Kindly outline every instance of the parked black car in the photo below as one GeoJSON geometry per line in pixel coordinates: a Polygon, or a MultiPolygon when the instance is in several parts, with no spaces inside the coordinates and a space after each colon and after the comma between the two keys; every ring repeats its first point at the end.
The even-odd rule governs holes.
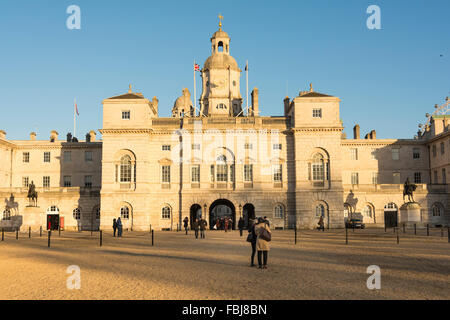
{"type": "Polygon", "coordinates": [[[351,219],[346,222],[346,228],[358,228],[363,229],[365,228],[365,224],[363,223],[361,219],[351,219]]]}

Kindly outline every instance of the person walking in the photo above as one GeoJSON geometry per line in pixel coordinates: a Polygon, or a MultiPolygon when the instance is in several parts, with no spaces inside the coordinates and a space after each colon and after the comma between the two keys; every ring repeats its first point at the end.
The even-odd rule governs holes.
{"type": "Polygon", "coordinates": [[[200,235],[202,239],[205,239],[205,231],[207,227],[207,225],[208,225],[206,220],[205,219],[201,219],[199,223],[200,227],[200,235]]]}
{"type": "Polygon", "coordinates": [[[195,238],[198,239],[199,229],[199,222],[198,218],[193,222],[193,226],[195,233],[195,238]]]}
{"type": "Polygon", "coordinates": [[[253,220],[251,220],[249,225],[248,232],[249,233],[247,239],[247,241],[251,243],[252,250],[251,257],[251,267],[253,267],[255,266],[254,261],[255,256],[257,249],[256,251],[257,236],[255,232],[255,221],[253,220]]]}
{"type": "Polygon", "coordinates": [[[224,229],[226,233],[228,229],[228,225],[229,221],[228,218],[225,218],[224,225],[224,229]]]}
{"type": "Polygon", "coordinates": [[[255,226],[255,233],[257,236],[256,248],[258,252],[258,268],[263,269],[267,269],[268,255],[270,248],[269,241],[271,241],[271,232],[270,228],[267,224],[263,218],[258,218],[258,222],[255,226]]]}
{"type": "Polygon", "coordinates": [[[324,225],[324,221],[323,216],[320,216],[320,218],[318,224],[318,228],[316,229],[324,231],[325,230],[324,225]]]}
{"type": "Polygon", "coordinates": [[[244,221],[245,220],[241,217],[238,222],[238,226],[240,233],[241,238],[243,235],[244,221]]]}
{"type": "Polygon", "coordinates": [[[185,230],[186,232],[186,236],[188,233],[188,225],[189,221],[188,217],[185,217],[183,221],[185,230]]]}
{"type": "Polygon", "coordinates": [[[113,222],[113,237],[116,237],[117,225],[117,221],[114,217],[113,222]]]}
{"type": "Polygon", "coordinates": [[[122,237],[122,233],[123,229],[122,229],[123,227],[122,222],[120,216],[117,220],[117,221],[118,237],[122,237]]]}

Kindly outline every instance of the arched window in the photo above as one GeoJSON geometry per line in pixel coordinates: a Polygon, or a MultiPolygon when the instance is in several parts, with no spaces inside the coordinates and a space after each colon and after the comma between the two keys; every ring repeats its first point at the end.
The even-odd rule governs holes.
{"type": "Polygon", "coordinates": [[[225,155],[220,155],[217,159],[217,171],[216,169],[217,182],[227,182],[228,180],[228,167],[227,162],[226,164],[227,159],[225,155]]]}
{"type": "Polygon", "coordinates": [[[223,43],[221,40],[218,44],[218,52],[223,52],[223,43]]]}
{"type": "Polygon", "coordinates": [[[367,205],[363,208],[362,213],[363,217],[370,218],[372,218],[373,214],[372,216],[373,211],[372,207],[369,205],[367,205]]]}
{"type": "Polygon", "coordinates": [[[395,203],[391,202],[392,203],[387,203],[389,204],[385,205],[385,211],[396,211],[397,209],[397,205],[395,203]]]}
{"type": "Polygon", "coordinates": [[[321,154],[317,154],[313,157],[312,168],[312,175],[313,181],[321,181],[325,180],[324,171],[324,159],[322,155],[321,154]]]}
{"type": "Polygon", "coordinates": [[[80,220],[81,216],[81,212],[79,208],[75,208],[73,211],[73,218],[77,220],[80,220]]]}
{"type": "Polygon", "coordinates": [[[279,204],[275,206],[275,210],[274,215],[275,218],[279,218],[279,219],[283,218],[284,214],[284,207],[280,204],[279,204]]]}
{"type": "Polygon", "coordinates": [[[444,210],[443,206],[439,203],[435,203],[432,208],[432,216],[435,217],[442,217],[443,215],[444,210]]]}
{"type": "Polygon", "coordinates": [[[126,155],[122,157],[120,163],[120,182],[131,182],[132,180],[132,168],[131,157],[127,155],[126,155]]]}
{"type": "Polygon", "coordinates": [[[325,217],[325,208],[322,204],[318,204],[315,209],[315,214],[316,218],[325,217]]]}
{"type": "Polygon", "coordinates": [[[169,207],[165,206],[167,207],[162,208],[162,219],[166,219],[164,220],[170,219],[171,215],[171,211],[169,207]]]}
{"type": "Polygon", "coordinates": [[[125,206],[121,208],[121,218],[125,220],[128,220],[129,218],[130,211],[129,207],[125,206]]]}
{"type": "Polygon", "coordinates": [[[11,216],[10,209],[6,208],[3,212],[3,215],[2,220],[11,220],[11,216]]]}

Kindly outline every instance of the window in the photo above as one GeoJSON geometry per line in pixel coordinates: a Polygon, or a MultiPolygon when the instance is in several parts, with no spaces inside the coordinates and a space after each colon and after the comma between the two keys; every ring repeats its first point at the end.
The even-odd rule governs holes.
{"type": "Polygon", "coordinates": [[[280,204],[278,205],[276,205],[275,208],[274,217],[280,219],[282,219],[284,214],[284,210],[282,205],[280,204]]]}
{"type": "Polygon", "coordinates": [[[421,172],[415,172],[414,175],[414,183],[422,183],[421,174],[421,172]]]}
{"type": "Polygon", "coordinates": [[[350,150],[350,154],[351,160],[358,160],[358,150],[357,148],[353,148],[351,149],[350,150]]]}
{"type": "Polygon", "coordinates": [[[166,220],[170,219],[171,215],[171,211],[169,207],[165,206],[167,207],[162,208],[162,214],[161,218],[165,220],[166,220]]]}
{"type": "Polygon", "coordinates": [[[253,180],[253,165],[251,164],[244,164],[244,181],[247,182],[252,182],[253,180]]]}
{"type": "Polygon", "coordinates": [[[93,161],[93,152],[91,151],[85,151],[85,161],[88,162],[93,161]]]}
{"type": "Polygon", "coordinates": [[[445,184],[446,184],[446,170],[444,167],[442,170],[442,183],[445,184]]]}
{"type": "Polygon", "coordinates": [[[171,146],[169,145],[162,145],[162,151],[170,151],[171,150],[171,146]]]}
{"type": "Polygon", "coordinates": [[[252,148],[252,144],[250,143],[245,143],[244,148],[244,149],[249,150],[253,149],[252,148]]]}
{"type": "Polygon", "coordinates": [[[420,149],[418,148],[413,148],[413,159],[420,159],[420,149]]]}
{"type": "Polygon", "coordinates": [[[436,157],[437,152],[436,149],[436,145],[433,145],[432,148],[433,157],[436,157]]]}
{"type": "Polygon", "coordinates": [[[392,160],[399,160],[399,150],[401,149],[395,148],[394,148],[390,151],[392,151],[392,160]]]}
{"type": "Polygon", "coordinates": [[[358,185],[359,183],[359,174],[357,173],[352,173],[351,176],[351,184],[354,185],[358,185]]]}
{"type": "Polygon", "coordinates": [[[64,187],[71,187],[71,176],[65,176],[63,177],[64,187]]]}
{"type": "Polygon", "coordinates": [[[282,150],[282,144],[273,144],[273,150],[282,150]]]}
{"type": "Polygon", "coordinates": [[[128,220],[129,218],[130,211],[129,207],[125,206],[121,208],[121,218],[125,220],[128,220]]]}
{"type": "Polygon", "coordinates": [[[443,141],[442,143],[441,141],[440,146],[441,155],[444,155],[445,151],[445,147],[443,141]]]}
{"type": "Polygon", "coordinates": [[[368,218],[372,218],[372,211],[373,211],[371,206],[367,205],[363,208],[362,213],[363,217],[368,218]]]}
{"type": "Polygon", "coordinates": [[[170,166],[162,166],[162,182],[165,183],[170,183],[170,166]]]}
{"type": "Polygon", "coordinates": [[[315,214],[316,218],[325,217],[325,207],[321,204],[320,204],[316,206],[315,210],[315,214]]]}
{"type": "Polygon", "coordinates": [[[22,185],[24,188],[28,188],[29,186],[29,177],[22,177],[22,185]]]}
{"type": "Polygon", "coordinates": [[[77,220],[80,220],[81,216],[81,212],[79,208],[77,208],[73,210],[73,218],[77,220]]]}
{"type": "Polygon", "coordinates": [[[391,202],[392,203],[389,203],[384,207],[385,211],[397,211],[397,205],[395,203],[391,202]]]}
{"type": "Polygon", "coordinates": [[[377,185],[378,183],[378,174],[377,172],[373,172],[372,175],[372,183],[373,185],[377,185]]]}
{"type": "Polygon", "coordinates": [[[325,180],[324,171],[324,160],[322,155],[320,154],[316,154],[313,159],[312,168],[312,176],[314,181],[321,181],[325,180]]]}
{"type": "Polygon", "coordinates": [[[125,120],[130,120],[130,111],[128,110],[126,111],[122,111],[122,119],[125,120]]]}
{"type": "Polygon", "coordinates": [[[28,152],[23,152],[23,162],[25,163],[29,163],[30,159],[30,153],[28,152]]]}
{"type": "Polygon", "coordinates": [[[85,188],[91,188],[92,186],[92,176],[90,175],[86,175],[84,178],[84,184],[85,188]]]}
{"type": "Polygon", "coordinates": [[[195,165],[191,167],[191,181],[194,183],[199,183],[200,181],[200,165],[195,165]]]}
{"type": "Polygon", "coordinates": [[[71,151],[65,151],[64,150],[63,155],[64,162],[71,162],[71,151]]]}
{"type": "Polygon", "coordinates": [[[226,105],[224,104],[218,104],[216,107],[216,109],[227,109],[226,105]]]}
{"type": "Polygon", "coordinates": [[[434,183],[437,184],[438,182],[438,174],[436,170],[434,172],[434,183]]]}
{"type": "Polygon", "coordinates": [[[44,152],[44,162],[46,163],[50,163],[50,159],[51,153],[49,152],[44,152]]]}
{"type": "Polygon", "coordinates": [[[132,172],[132,168],[131,157],[127,155],[126,155],[121,158],[120,167],[120,182],[123,183],[130,183],[132,180],[132,176],[131,178],[132,172]]]}
{"type": "Polygon", "coordinates": [[[322,109],[313,109],[313,118],[322,118],[322,109]]]}
{"type": "Polygon", "coordinates": [[[96,220],[100,220],[101,212],[99,207],[95,209],[95,214],[96,220]]]}
{"type": "Polygon", "coordinates": [[[282,165],[280,164],[276,164],[278,165],[273,165],[272,169],[273,173],[273,178],[274,182],[282,182],[282,165]]]}
{"type": "Polygon", "coordinates": [[[376,157],[377,149],[372,149],[371,152],[371,158],[372,160],[376,160],[376,157]]]}
{"type": "Polygon", "coordinates": [[[235,166],[236,165],[232,164],[230,166],[230,182],[235,182],[235,166]]]}
{"type": "Polygon", "coordinates": [[[10,209],[6,208],[3,212],[2,220],[11,220],[11,216],[10,209]]]}
{"type": "Polygon", "coordinates": [[[435,217],[441,217],[443,214],[443,208],[441,204],[437,204],[437,203],[433,205],[432,210],[432,216],[435,217]]]}
{"type": "Polygon", "coordinates": [[[192,150],[200,150],[201,148],[200,144],[192,144],[192,150]]]}
{"type": "Polygon", "coordinates": [[[217,167],[217,182],[227,182],[228,180],[228,166],[225,164],[218,164],[217,167]]]}
{"type": "Polygon", "coordinates": [[[400,184],[401,182],[400,183],[401,178],[400,173],[393,173],[393,184],[400,184]]]}
{"type": "Polygon", "coordinates": [[[210,170],[210,176],[211,182],[214,182],[215,180],[215,170],[214,165],[211,165],[210,170]]]}
{"type": "Polygon", "coordinates": [[[49,188],[50,186],[50,177],[48,176],[44,176],[43,179],[43,187],[45,188],[49,188]]]}

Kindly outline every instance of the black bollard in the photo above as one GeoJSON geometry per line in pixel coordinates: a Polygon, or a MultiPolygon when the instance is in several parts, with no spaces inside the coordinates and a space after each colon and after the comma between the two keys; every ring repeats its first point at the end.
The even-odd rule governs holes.
{"type": "Polygon", "coordinates": [[[403,223],[403,233],[405,233],[405,223],[403,223]]]}
{"type": "Polygon", "coordinates": [[[345,233],[346,241],[346,245],[348,245],[348,229],[349,228],[345,227],[345,233]]]}
{"type": "Polygon", "coordinates": [[[100,230],[100,248],[102,245],[102,230],[100,230]]]}
{"type": "Polygon", "coordinates": [[[414,233],[416,236],[417,233],[416,224],[414,224],[414,233]]]}
{"type": "Polygon", "coordinates": [[[58,226],[59,238],[61,235],[61,230],[60,225],[58,226]]]}
{"type": "Polygon", "coordinates": [[[51,230],[49,230],[48,233],[48,246],[50,249],[51,241],[51,230]]]}
{"type": "Polygon", "coordinates": [[[155,231],[151,230],[152,238],[152,246],[154,246],[154,232],[155,231]]]}
{"type": "Polygon", "coordinates": [[[429,224],[427,224],[427,236],[429,236],[429,224]]]}
{"type": "Polygon", "coordinates": [[[29,238],[31,238],[31,227],[29,227],[29,238]]]}
{"type": "Polygon", "coordinates": [[[177,222],[177,233],[179,230],[179,224],[177,222]]]}
{"type": "Polygon", "coordinates": [[[444,231],[442,227],[441,228],[441,237],[445,236],[444,235],[444,231]]]}
{"type": "Polygon", "coordinates": [[[385,223],[384,228],[385,234],[387,232],[387,228],[385,223]]]}
{"type": "Polygon", "coordinates": [[[447,227],[448,239],[449,244],[450,242],[450,227],[447,227]]]}
{"type": "Polygon", "coordinates": [[[4,241],[4,230],[2,227],[2,241],[4,241]]]}
{"type": "Polygon", "coordinates": [[[297,244],[297,228],[295,225],[294,229],[295,233],[295,244],[297,244]]]}
{"type": "Polygon", "coordinates": [[[16,228],[16,240],[18,240],[19,236],[18,238],[19,234],[19,230],[20,229],[16,228]]]}
{"type": "Polygon", "coordinates": [[[399,244],[399,239],[398,228],[395,229],[397,229],[396,232],[397,240],[397,244],[399,244]]]}
{"type": "Polygon", "coordinates": [[[42,237],[42,226],[40,226],[40,237],[42,237]]]}

